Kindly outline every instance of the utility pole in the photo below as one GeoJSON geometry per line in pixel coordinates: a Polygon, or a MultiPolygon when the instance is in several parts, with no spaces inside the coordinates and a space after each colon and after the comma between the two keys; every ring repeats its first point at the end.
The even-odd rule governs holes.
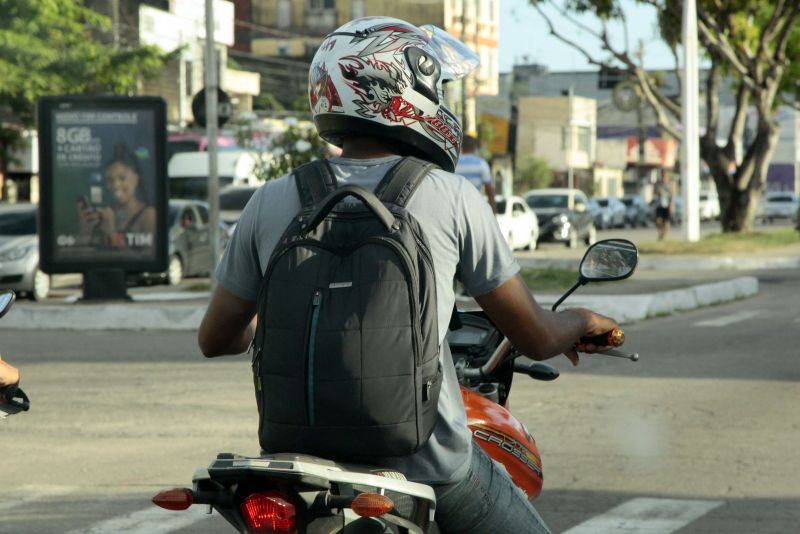
{"type": "Polygon", "coordinates": [[[682,185],[683,209],[682,220],[684,239],[691,241],[699,241],[699,130],[698,89],[698,53],[696,0],[684,0],[683,9],[682,30],[684,61],[684,69],[682,85],[682,114],[683,130],[682,185]]]}
{"type": "Polygon", "coordinates": [[[218,109],[218,79],[215,40],[213,6],[213,0],[205,0],[205,19],[206,31],[205,54],[205,87],[206,109],[206,126],[207,146],[209,165],[208,190],[209,218],[209,236],[211,256],[210,261],[210,271],[213,285],[213,276],[220,253],[219,246],[219,184],[217,150],[218,109]]]}
{"type": "MultiPolygon", "coordinates": [[[[638,168],[639,190],[642,190],[646,182],[647,175],[646,172],[646,145],[648,138],[648,133],[644,121],[645,99],[640,96],[638,99],[637,110],[638,140],[638,168]]],[[[642,69],[644,69],[644,41],[640,39],[638,53],[639,63],[642,69]]]]}
{"type": "Polygon", "coordinates": [[[120,7],[119,0],[112,0],[112,25],[113,47],[114,49],[118,49],[120,44],[120,7]]]}
{"type": "MultiPolygon", "coordinates": [[[[461,79],[461,107],[462,131],[465,135],[469,131],[469,127],[467,113],[467,83],[469,76],[468,74],[461,79]]],[[[462,10],[461,17],[461,42],[466,43],[466,20],[467,0],[461,0],[461,6],[462,10]]]]}
{"type": "Polygon", "coordinates": [[[567,172],[567,187],[575,189],[577,188],[573,166],[573,104],[574,86],[571,85],[568,90],[568,120],[566,140],[567,139],[565,150],[566,148],[567,172]]]}

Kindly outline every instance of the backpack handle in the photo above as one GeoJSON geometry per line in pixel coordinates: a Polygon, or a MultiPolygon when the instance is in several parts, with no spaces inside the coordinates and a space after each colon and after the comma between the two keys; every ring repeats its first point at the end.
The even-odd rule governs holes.
{"type": "Polygon", "coordinates": [[[366,205],[388,230],[391,230],[395,222],[394,216],[372,192],[365,188],[357,185],[349,184],[334,190],[325,197],[311,215],[307,223],[303,226],[303,230],[307,233],[312,232],[318,225],[332,210],[342,199],[348,196],[352,196],[358,198],[366,205]]]}

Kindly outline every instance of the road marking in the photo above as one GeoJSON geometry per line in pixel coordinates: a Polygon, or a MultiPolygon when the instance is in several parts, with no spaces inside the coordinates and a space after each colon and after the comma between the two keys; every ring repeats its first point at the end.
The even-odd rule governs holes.
{"type": "Polygon", "coordinates": [[[610,510],[604,514],[592,518],[568,530],[563,534],[604,534],[608,533],[621,534],[669,534],[678,530],[723,504],[723,501],[689,500],[642,498],[637,498],[628,501],[610,510]]]}
{"type": "Polygon", "coordinates": [[[750,319],[758,316],[761,312],[761,310],[745,310],[736,313],[699,322],[693,325],[696,327],[723,327],[750,319]]]}
{"type": "Polygon", "coordinates": [[[23,496],[17,499],[8,501],[0,501],[0,511],[5,511],[37,501],[45,498],[58,496],[67,494],[75,491],[76,487],[52,487],[27,491],[23,491],[23,496]]]}
{"type": "Polygon", "coordinates": [[[131,534],[166,534],[186,527],[211,517],[207,512],[208,506],[194,506],[184,511],[169,511],[155,507],[139,511],[123,516],[116,517],[97,523],[86,528],[71,531],[67,534],[114,534],[118,533],[131,534]]]}

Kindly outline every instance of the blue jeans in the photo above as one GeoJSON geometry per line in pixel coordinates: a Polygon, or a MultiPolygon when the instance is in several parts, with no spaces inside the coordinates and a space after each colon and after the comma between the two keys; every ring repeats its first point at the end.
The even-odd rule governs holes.
{"type": "Polygon", "coordinates": [[[435,520],[439,530],[444,534],[551,534],[549,530],[524,493],[514,485],[507,473],[500,467],[478,446],[473,443],[470,469],[466,478],[459,482],[450,485],[434,486],[437,502],[435,520]]]}

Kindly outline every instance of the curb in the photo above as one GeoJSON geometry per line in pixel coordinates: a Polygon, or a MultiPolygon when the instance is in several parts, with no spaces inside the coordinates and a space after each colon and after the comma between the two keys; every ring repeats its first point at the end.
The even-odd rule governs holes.
{"type": "MultiPolygon", "coordinates": [[[[23,305],[16,307],[12,313],[3,318],[1,330],[135,330],[189,331],[198,329],[206,308],[206,301],[190,304],[155,304],[151,302],[92,304],[23,305]]],[[[575,295],[567,301],[567,307],[585,307],[602,314],[613,317],[623,324],[665,314],[693,309],[752,296],[758,293],[758,280],[754,277],[740,277],[731,280],[642,295],[575,295]]],[[[540,304],[549,308],[557,299],[556,295],[538,296],[540,304]]],[[[459,307],[475,306],[474,300],[470,298],[458,298],[459,307]]]]}
{"type": "MultiPolygon", "coordinates": [[[[565,303],[563,309],[582,307],[613,318],[622,323],[629,323],[681,311],[686,311],[749,297],[758,294],[758,278],[747,276],[719,282],[697,285],[686,288],[648,294],[634,295],[572,295],[565,303]]],[[[540,295],[536,298],[540,305],[549,309],[559,296],[551,295],[540,295]]],[[[459,306],[477,306],[472,298],[459,299],[459,306]]]]}
{"type": "MultiPolygon", "coordinates": [[[[770,269],[785,269],[800,268],[800,257],[765,257],[761,258],[748,256],[673,257],[640,256],[637,269],[656,270],[747,270],[770,269]]],[[[549,268],[576,269],[580,259],[564,258],[524,258],[516,257],[517,261],[521,267],[534,268],[549,268]]]]}

